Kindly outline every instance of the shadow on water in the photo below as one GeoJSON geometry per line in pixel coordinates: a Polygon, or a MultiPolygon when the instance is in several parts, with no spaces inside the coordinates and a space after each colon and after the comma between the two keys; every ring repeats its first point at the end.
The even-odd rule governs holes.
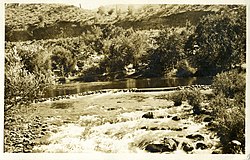
{"type": "Polygon", "coordinates": [[[45,96],[46,97],[53,97],[65,95],[74,94],[80,93],[88,91],[93,91],[107,89],[120,89],[141,88],[151,88],[172,87],[178,86],[199,85],[208,85],[212,83],[212,77],[191,77],[187,78],[156,78],[134,79],[129,79],[117,81],[103,82],[73,82],[57,85],[52,87],[46,91],[45,96]]]}

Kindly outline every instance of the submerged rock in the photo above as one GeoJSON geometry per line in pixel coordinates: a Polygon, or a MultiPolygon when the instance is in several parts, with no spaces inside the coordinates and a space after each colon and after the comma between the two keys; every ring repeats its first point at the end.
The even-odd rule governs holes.
{"type": "Polygon", "coordinates": [[[162,119],[165,117],[163,116],[159,116],[156,118],[162,119]]]}
{"type": "Polygon", "coordinates": [[[171,130],[176,131],[182,131],[184,129],[180,128],[171,128],[171,130]]]}
{"type": "Polygon", "coordinates": [[[161,130],[157,127],[151,127],[150,130],[161,130]]]}
{"type": "Polygon", "coordinates": [[[147,129],[148,127],[147,126],[143,126],[143,127],[140,128],[142,129],[147,129]]]}
{"type": "Polygon", "coordinates": [[[111,108],[106,109],[109,111],[116,110],[116,108],[113,107],[111,108]]]}

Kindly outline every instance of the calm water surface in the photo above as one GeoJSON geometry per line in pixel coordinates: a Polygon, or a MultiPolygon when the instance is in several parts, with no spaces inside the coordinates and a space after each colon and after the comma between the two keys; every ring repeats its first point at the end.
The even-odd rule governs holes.
{"type": "Polygon", "coordinates": [[[64,95],[81,93],[87,91],[93,91],[107,89],[120,89],[141,88],[154,88],[167,87],[182,86],[198,84],[208,85],[212,83],[212,77],[193,77],[189,78],[157,78],[135,79],[129,79],[117,81],[107,82],[71,82],[63,84],[56,85],[47,90],[45,97],[52,97],[64,95]]]}

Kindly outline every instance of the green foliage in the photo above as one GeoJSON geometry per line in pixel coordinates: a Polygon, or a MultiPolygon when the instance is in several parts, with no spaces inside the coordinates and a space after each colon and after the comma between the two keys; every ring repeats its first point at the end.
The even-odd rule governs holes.
{"type": "Polygon", "coordinates": [[[108,12],[109,15],[112,15],[114,13],[115,9],[113,8],[111,8],[108,12]]]}
{"type": "Polygon", "coordinates": [[[233,68],[238,65],[244,64],[246,56],[246,6],[238,6],[233,9],[227,9],[216,14],[212,14],[204,17],[200,22],[196,28],[194,35],[190,37],[189,41],[191,41],[187,50],[190,50],[190,54],[192,61],[201,71],[205,72],[210,72],[214,74],[217,72],[233,68]],[[195,44],[198,47],[194,48],[195,44]]]}
{"type": "Polygon", "coordinates": [[[59,20],[70,21],[84,21],[89,18],[92,14],[82,9],[72,5],[54,4],[37,3],[33,4],[19,4],[18,6],[14,7],[10,5],[5,6],[5,15],[6,25],[11,26],[15,29],[24,29],[28,27],[30,25],[34,25],[38,22],[42,20],[47,24],[49,25],[53,24],[59,20]],[[38,17],[43,17],[42,19],[38,17]]]}
{"type": "Polygon", "coordinates": [[[4,100],[5,106],[5,110],[7,110],[13,107],[18,105],[31,103],[34,99],[41,97],[43,90],[53,81],[50,77],[50,73],[44,74],[42,74],[39,70],[33,73],[29,72],[25,67],[20,56],[18,55],[17,51],[14,46],[13,48],[8,48],[6,49],[5,60],[5,95],[4,100]]]}
{"type": "Polygon", "coordinates": [[[152,48],[149,53],[148,57],[150,69],[155,71],[156,73],[157,74],[161,76],[169,72],[174,68],[176,67],[178,62],[185,57],[184,49],[184,45],[188,37],[192,32],[192,27],[189,28],[187,27],[183,29],[179,28],[169,28],[164,30],[160,32],[158,37],[157,35],[155,38],[155,48],[152,48]]]}
{"type": "Polygon", "coordinates": [[[200,114],[202,109],[201,107],[201,103],[204,99],[204,97],[199,90],[194,90],[190,91],[186,91],[186,97],[188,101],[188,102],[192,107],[193,105],[193,113],[198,115],[200,114]]]}
{"type": "Polygon", "coordinates": [[[223,147],[223,153],[244,153],[245,151],[245,108],[243,104],[240,104],[235,100],[227,98],[222,94],[219,94],[212,100],[211,105],[212,108],[216,118],[215,119],[216,123],[215,124],[217,134],[220,138],[220,141],[223,147]],[[236,149],[232,142],[234,140],[238,140],[241,144],[237,150],[236,149]]]}
{"type": "Polygon", "coordinates": [[[102,53],[103,43],[104,37],[103,32],[100,27],[94,26],[93,26],[90,31],[89,31],[85,34],[82,35],[81,38],[82,43],[84,44],[86,48],[85,52],[91,53],[92,54],[96,53],[100,54],[102,53]]]}
{"type": "Polygon", "coordinates": [[[245,152],[245,86],[246,88],[245,73],[239,73],[233,69],[233,71],[225,72],[217,75],[214,80],[213,85],[213,90],[216,96],[211,103],[211,107],[213,110],[217,123],[215,125],[218,134],[220,138],[220,142],[222,143],[223,147],[223,153],[240,153],[245,152]],[[241,144],[236,150],[236,146],[232,143],[233,139],[239,141],[241,144]]]}
{"type": "Polygon", "coordinates": [[[128,8],[127,14],[131,16],[134,14],[135,10],[133,6],[134,5],[129,5],[128,8]]]}
{"type": "Polygon", "coordinates": [[[194,114],[200,114],[201,110],[201,103],[204,99],[204,97],[199,90],[184,90],[182,91],[176,92],[171,95],[170,98],[170,99],[174,101],[174,105],[176,106],[180,106],[182,103],[182,101],[186,101],[187,100],[190,105],[193,106],[193,110],[194,114]]]}
{"type": "Polygon", "coordinates": [[[143,34],[138,32],[134,32],[133,30],[127,30],[122,33],[116,37],[110,40],[106,41],[104,48],[105,55],[107,56],[107,62],[109,66],[110,71],[114,71],[123,70],[126,65],[131,64],[137,65],[140,61],[140,60],[146,52],[148,44],[147,43],[147,38],[143,34]]]}
{"type": "Polygon", "coordinates": [[[45,74],[51,71],[51,63],[50,56],[51,54],[46,50],[42,44],[41,45],[33,44],[23,46],[22,44],[17,44],[17,51],[20,57],[25,69],[31,73],[35,73],[35,74],[40,72],[43,74],[45,74]]]}
{"type": "Polygon", "coordinates": [[[104,15],[106,11],[105,12],[105,7],[104,6],[100,6],[98,9],[97,13],[101,15],[104,15]]]}
{"type": "Polygon", "coordinates": [[[244,100],[246,84],[245,78],[245,74],[241,73],[240,73],[236,70],[231,70],[233,71],[224,72],[220,74],[219,74],[214,78],[212,86],[215,94],[219,94],[222,93],[227,98],[233,98],[237,96],[241,96],[244,100]]]}
{"type": "Polygon", "coordinates": [[[177,69],[176,76],[181,77],[187,77],[192,76],[196,73],[197,69],[192,67],[187,60],[188,59],[182,59],[184,60],[180,60],[177,64],[176,67],[177,69]]]}
{"type": "Polygon", "coordinates": [[[182,91],[177,92],[173,93],[170,97],[171,100],[174,101],[174,106],[180,106],[182,103],[182,101],[186,100],[186,96],[184,92],[182,91]]]}
{"type": "Polygon", "coordinates": [[[52,51],[51,62],[52,60],[52,69],[55,70],[60,70],[62,72],[62,76],[67,76],[74,71],[76,63],[76,59],[75,59],[73,54],[68,50],[60,46],[55,46],[53,50],[52,51]]]}

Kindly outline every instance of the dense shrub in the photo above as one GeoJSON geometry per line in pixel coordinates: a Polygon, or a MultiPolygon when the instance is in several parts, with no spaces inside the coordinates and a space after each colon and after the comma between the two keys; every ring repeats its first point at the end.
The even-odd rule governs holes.
{"type": "Polygon", "coordinates": [[[190,90],[186,91],[186,94],[185,92],[187,100],[190,105],[193,106],[193,113],[198,115],[200,114],[202,109],[201,107],[201,103],[204,99],[204,97],[199,90],[195,90],[189,91],[190,90]]]}
{"type": "Polygon", "coordinates": [[[177,67],[176,76],[179,77],[190,77],[194,75],[197,70],[197,69],[192,67],[187,60],[188,59],[182,59],[184,60],[180,60],[177,64],[176,69],[177,67]]]}
{"type": "Polygon", "coordinates": [[[214,111],[215,119],[217,122],[215,125],[219,138],[220,136],[220,141],[223,147],[223,153],[245,153],[245,87],[246,83],[245,78],[245,73],[239,73],[235,70],[233,71],[225,72],[217,75],[214,80],[213,85],[213,89],[216,96],[211,103],[211,107],[214,111]],[[239,141],[242,145],[236,145],[232,142],[235,140],[239,141]]]}
{"type": "Polygon", "coordinates": [[[211,105],[213,109],[215,116],[215,121],[218,123],[215,123],[216,132],[220,138],[220,141],[223,147],[223,153],[240,153],[245,152],[245,108],[234,100],[232,99],[226,98],[223,94],[219,94],[212,100],[211,105]],[[234,148],[237,147],[231,141],[236,140],[240,142],[241,144],[238,149],[234,148]]]}
{"type": "Polygon", "coordinates": [[[176,92],[171,95],[170,98],[174,103],[174,106],[179,106],[183,103],[181,102],[187,99],[186,98],[185,92],[181,91],[180,92],[176,92]]]}
{"type": "Polygon", "coordinates": [[[36,73],[40,72],[43,74],[45,74],[51,71],[51,57],[50,59],[51,53],[48,52],[48,49],[45,48],[43,44],[33,44],[25,45],[17,43],[16,46],[19,57],[20,56],[22,64],[23,64],[25,69],[31,73],[37,74],[36,73]]]}
{"type": "Polygon", "coordinates": [[[245,80],[245,74],[241,73],[237,73],[239,72],[237,70],[234,70],[230,71],[219,74],[214,78],[212,86],[214,93],[217,94],[222,93],[227,98],[233,98],[237,96],[242,96],[240,97],[244,99],[245,93],[245,89],[246,85],[245,80]]]}
{"type": "Polygon", "coordinates": [[[176,106],[180,106],[182,103],[182,101],[187,101],[192,107],[193,105],[193,113],[196,114],[200,114],[201,112],[201,103],[204,99],[204,97],[200,92],[199,90],[184,90],[182,91],[176,92],[171,95],[170,98],[173,102],[174,100],[174,105],[176,106]]]}
{"type": "Polygon", "coordinates": [[[131,29],[127,29],[129,30],[124,30],[121,34],[116,37],[109,40],[106,40],[105,43],[103,50],[106,57],[106,69],[112,72],[125,70],[124,69],[124,67],[129,64],[133,64],[135,67],[140,61],[140,60],[144,55],[147,51],[148,44],[147,42],[147,38],[143,33],[137,32],[131,29]]]}
{"type": "Polygon", "coordinates": [[[21,58],[16,51],[15,46],[14,49],[10,48],[6,49],[5,58],[5,92],[4,103],[5,110],[7,110],[15,106],[23,104],[27,104],[31,102],[35,99],[41,97],[46,86],[50,84],[52,81],[51,76],[50,78],[50,73],[44,74],[38,71],[33,73],[29,72],[25,67],[23,63],[21,58]]]}

